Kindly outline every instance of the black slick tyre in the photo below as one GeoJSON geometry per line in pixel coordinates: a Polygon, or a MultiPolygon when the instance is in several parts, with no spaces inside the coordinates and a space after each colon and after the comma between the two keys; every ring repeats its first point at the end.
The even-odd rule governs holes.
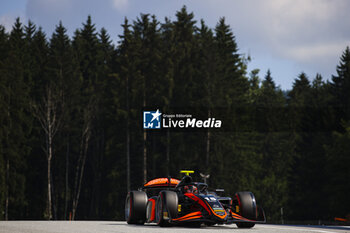
{"type": "Polygon", "coordinates": [[[126,198],[125,205],[125,220],[126,220],[128,224],[143,224],[146,220],[146,211],[147,203],[148,199],[146,193],[141,191],[130,191],[127,196],[126,198]]]}
{"type": "MultiPolygon", "coordinates": [[[[235,196],[238,202],[239,206],[239,214],[245,218],[249,219],[250,220],[256,220],[257,218],[257,207],[255,198],[252,192],[237,192],[235,196]]],[[[238,222],[240,223],[236,223],[237,227],[242,228],[250,228],[254,227],[255,223],[247,222],[238,222]]]]}
{"type": "Polygon", "coordinates": [[[163,193],[165,198],[164,201],[165,201],[165,205],[167,209],[170,219],[174,219],[177,218],[178,214],[178,197],[176,192],[170,191],[164,191],[163,193]]]}
{"type": "Polygon", "coordinates": [[[170,220],[177,217],[178,211],[178,197],[176,193],[171,191],[161,191],[159,195],[156,204],[156,219],[157,225],[164,227],[165,226],[170,226],[170,220]]]}

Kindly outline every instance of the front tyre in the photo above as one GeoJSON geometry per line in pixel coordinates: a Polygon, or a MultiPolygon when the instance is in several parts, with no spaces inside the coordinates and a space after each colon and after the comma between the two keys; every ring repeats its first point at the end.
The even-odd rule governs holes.
{"type": "MultiPolygon", "coordinates": [[[[251,220],[256,220],[257,218],[257,207],[255,198],[252,192],[237,192],[235,196],[235,200],[236,200],[239,207],[239,211],[238,214],[239,214],[244,217],[251,220]]],[[[240,228],[251,228],[255,225],[254,223],[246,222],[240,222],[235,225],[240,228]]]]}
{"type": "Polygon", "coordinates": [[[146,211],[147,201],[148,199],[146,193],[141,191],[130,191],[127,196],[126,198],[125,207],[125,220],[126,220],[128,224],[144,224],[144,223],[146,219],[146,211]]]}
{"type": "Polygon", "coordinates": [[[157,199],[156,206],[156,221],[158,225],[162,227],[166,226],[170,226],[170,222],[169,224],[170,219],[176,218],[178,213],[178,197],[176,193],[172,191],[161,191],[157,199]]]}

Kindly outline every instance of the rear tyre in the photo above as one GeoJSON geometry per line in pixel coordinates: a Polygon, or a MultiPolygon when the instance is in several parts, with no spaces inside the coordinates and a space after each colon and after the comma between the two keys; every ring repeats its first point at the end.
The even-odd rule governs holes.
{"type": "Polygon", "coordinates": [[[166,226],[170,226],[170,220],[177,217],[178,211],[178,197],[176,193],[171,191],[162,191],[160,193],[156,203],[156,221],[158,225],[162,227],[166,226]]]}
{"type": "Polygon", "coordinates": [[[148,200],[146,193],[141,191],[130,191],[127,196],[126,198],[125,207],[125,220],[126,220],[128,224],[144,224],[144,223],[146,219],[146,214],[147,198],[148,200]]]}
{"type": "MultiPolygon", "coordinates": [[[[237,192],[235,196],[236,201],[237,200],[239,207],[239,214],[244,217],[251,220],[256,220],[257,218],[257,207],[255,198],[252,192],[237,192]]],[[[235,224],[240,228],[251,228],[255,225],[254,223],[246,222],[242,222],[235,224]]]]}

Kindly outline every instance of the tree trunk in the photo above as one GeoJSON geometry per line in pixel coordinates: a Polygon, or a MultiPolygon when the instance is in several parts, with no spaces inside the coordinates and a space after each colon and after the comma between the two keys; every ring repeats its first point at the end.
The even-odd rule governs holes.
{"type": "Polygon", "coordinates": [[[51,209],[52,214],[52,218],[53,220],[57,220],[57,203],[55,197],[55,189],[54,185],[52,171],[51,174],[51,199],[52,211],[51,209]]]}
{"type": "Polygon", "coordinates": [[[6,192],[5,196],[6,194],[5,201],[5,220],[8,221],[8,215],[9,199],[9,173],[10,165],[8,157],[6,160],[6,192]]]}
{"type": "Polygon", "coordinates": [[[147,146],[146,148],[147,134],[145,130],[144,129],[143,136],[143,179],[144,185],[147,181],[147,146]]]}
{"type": "MultiPolygon", "coordinates": [[[[5,153],[6,165],[6,181],[5,206],[5,220],[8,221],[8,215],[9,201],[9,197],[10,179],[10,162],[9,153],[8,151],[5,153]]],[[[9,100],[7,110],[7,116],[9,120],[9,128],[11,129],[12,124],[10,113],[10,97],[9,100]]],[[[7,129],[6,132],[6,145],[7,151],[9,147],[9,134],[10,130],[7,129]]]]}
{"type": "Polygon", "coordinates": [[[47,186],[48,184],[47,188],[48,192],[47,203],[47,216],[48,220],[50,220],[52,216],[51,213],[51,178],[50,174],[51,166],[51,160],[49,159],[47,159],[47,186]]]}
{"type": "Polygon", "coordinates": [[[75,179],[74,192],[72,210],[72,220],[76,219],[75,218],[79,200],[84,172],[88,148],[91,135],[92,126],[92,122],[95,111],[95,103],[91,100],[88,105],[87,108],[84,113],[84,124],[82,132],[79,158],[77,163],[75,179]]]}
{"type": "Polygon", "coordinates": [[[170,132],[168,128],[167,133],[166,149],[166,172],[168,178],[170,175],[170,132]]]}
{"type": "Polygon", "coordinates": [[[77,204],[76,205],[77,199],[77,194],[78,186],[79,176],[82,164],[83,156],[83,150],[84,144],[83,146],[84,140],[84,133],[82,133],[82,136],[80,146],[80,151],[79,156],[76,167],[75,173],[74,190],[72,206],[72,220],[76,219],[75,218],[75,215],[77,204]]]}
{"type": "Polygon", "coordinates": [[[127,173],[127,191],[129,192],[131,187],[130,182],[130,137],[129,126],[127,126],[126,137],[126,157],[127,173]]]}
{"type": "Polygon", "coordinates": [[[80,170],[78,187],[77,190],[75,200],[73,203],[73,209],[72,220],[76,219],[75,218],[76,212],[77,209],[80,196],[82,181],[83,176],[84,172],[85,165],[87,153],[89,138],[90,140],[90,126],[87,130],[89,131],[85,138],[84,143],[83,142],[84,146],[83,151],[82,162],[80,170]]]}
{"type": "Polygon", "coordinates": [[[65,201],[64,216],[63,220],[67,220],[67,216],[68,200],[68,193],[69,185],[68,187],[69,171],[69,137],[67,137],[68,139],[67,145],[66,158],[66,163],[65,180],[65,201]]]}
{"type": "Polygon", "coordinates": [[[51,103],[51,91],[49,88],[48,92],[47,105],[47,113],[46,118],[48,123],[47,128],[48,145],[47,164],[47,189],[48,193],[47,206],[47,216],[48,220],[51,220],[52,216],[51,188],[51,169],[52,149],[52,133],[51,114],[51,103]]]}
{"type": "Polygon", "coordinates": [[[51,167],[51,163],[53,156],[53,139],[58,130],[60,126],[61,121],[61,117],[58,119],[58,112],[59,112],[57,108],[60,102],[56,97],[58,96],[53,93],[55,89],[49,84],[46,89],[46,97],[44,94],[42,103],[38,104],[33,103],[32,108],[34,115],[39,121],[43,130],[45,131],[46,148],[44,148],[47,160],[47,210],[46,208],[47,219],[50,220],[52,219],[52,190],[51,167]]]}
{"type": "Polygon", "coordinates": [[[152,139],[152,152],[151,150],[152,158],[152,177],[156,177],[156,147],[157,147],[156,143],[157,139],[156,134],[153,134],[152,139]]]}
{"type": "MultiPolygon", "coordinates": [[[[90,133],[89,133],[83,138],[82,139],[81,146],[81,150],[80,157],[78,161],[78,164],[76,172],[75,185],[75,194],[73,198],[72,221],[73,219],[74,221],[76,214],[76,212],[78,205],[80,194],[81,189],[82,179],[84,172],[86,158],[88,146],[88,142],[90,137],[90,133]]],[[[89,130],[91,129],[86,129],[89,130]]]]}
{"type": "Polygon", "coordinates": [[[98,178],[98,184],[96,196],[96,207],[97,215],[95,216],[99,217],[100,216],[100,212],[101,194],[101,186],[103,186],[103,173],[102,171],[104,163],[105,147],[105,131],[103,128],[102,133],[102,137],[100,147],[101,151],[100,155],[101,155],[99,163],[98,178]]]}
{"type": "Polygon", "coordinates": [[[95,219],[99,217],[100,205],[100,194],[101,188],[102,172],[103,166],[104,144],[104,130],[100,129],[95,135],[94,139],[95,137],[93,148],[95,148],[93,153],[92,160],[92,165],[93,177],[94,177],[93,181],[93,185],[90,197],[91,198],[89,210],[89,217],[95,219]]]}
{"type": "MultiPolygon", "coordinates": [[[[147,133],[145,129],[143,131],[143,183],[145,184],[147,181],[147,133]]],[[[145,89],[144,87],[143,96],[143,108],[147,107],[146,106],[146,96],[145,89]]]]}
{"type": "Polygon", "coordinates": [[[126,163],[127,169],[126,167],[127,185],[127,190],[129,193],[130,189],[130,138],[129,119],[129,86],[128,75],[126,78],[126,84],[127,82],[126,89],[126,98],[127,116],[127,120],[126,125],[127,123],[126,136],[126,163]]]}
{"type": "MultiPolygon", "coordinates": [[[[72,204],[72,219],[73,221],[75,217],[76,205],[76,200],[78,185],[79,176],[79,172],[81,168],[82,154],[82,148],[81,150],[80,148],[80,152],[75,172],[74,187],[73,199],[72,204]]],[[[83,147],[83,139],[81,139],[81,148],[83,147]]]]}
{"type": "MultiPolygon", "coordinates": [[[[206,167],[207,173],[209,168],[209,164],[210,148],[210,139],[211,133],[210,135],[210,130],[208,129],[207,133],[206,148],[206,167]]],[[[209,109],[208,114],[208,118],[212,117],[211,116],[211,113],[209,109]]]]}

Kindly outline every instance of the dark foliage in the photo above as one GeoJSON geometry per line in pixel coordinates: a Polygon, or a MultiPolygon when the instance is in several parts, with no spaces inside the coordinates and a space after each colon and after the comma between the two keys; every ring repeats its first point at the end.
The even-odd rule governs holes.
{"type": "Polygon", "coordinates": [[[193,169],[199,172],[210,173],[209,186],[226,189],[227,195],[233,195],[235,191],[251,190],[265,209],[268,221],[280,221],[282,207],[287,220],[330,220],[336,216],[344,216],[350,212],[349,168],[350,132],[350,49],[346,47],[336,71],[330,82],[325,82],[318,73],[312,82],[303,72],[295,80],[291,91],[284,92],[276,85],[270,69],[261,82],[258,68],[247,74],[247,59],[239,51],[234,34],[222,17],[214,29],[208,28],[202,19],[198,24],[193,15],[184,7],[177,12],[175,21],[166,19],[161,24],[154,15],[142,14],[131,23],[126,18],[118,45],[113,45],[105,28],[98,32],[90,16],[70,39],[60,22],[50,39],[30,21],[25,27],[18,18],[9,34],[0,25],[0,219],[69,219],[72,213],[74,219],[123,219],[124,199],[128,190],[141,186],[146,179],[170,175],[177,178],[179,169],[193,169]],[[222,130],[174,130],[144,131],[142,127],[142,111],[157,109],[169,113],[189,113],[204,118],[213,117],[222,119],[224,123],[222,130]],[[52,166],[48,172],[48,160],[52,166]]]}

